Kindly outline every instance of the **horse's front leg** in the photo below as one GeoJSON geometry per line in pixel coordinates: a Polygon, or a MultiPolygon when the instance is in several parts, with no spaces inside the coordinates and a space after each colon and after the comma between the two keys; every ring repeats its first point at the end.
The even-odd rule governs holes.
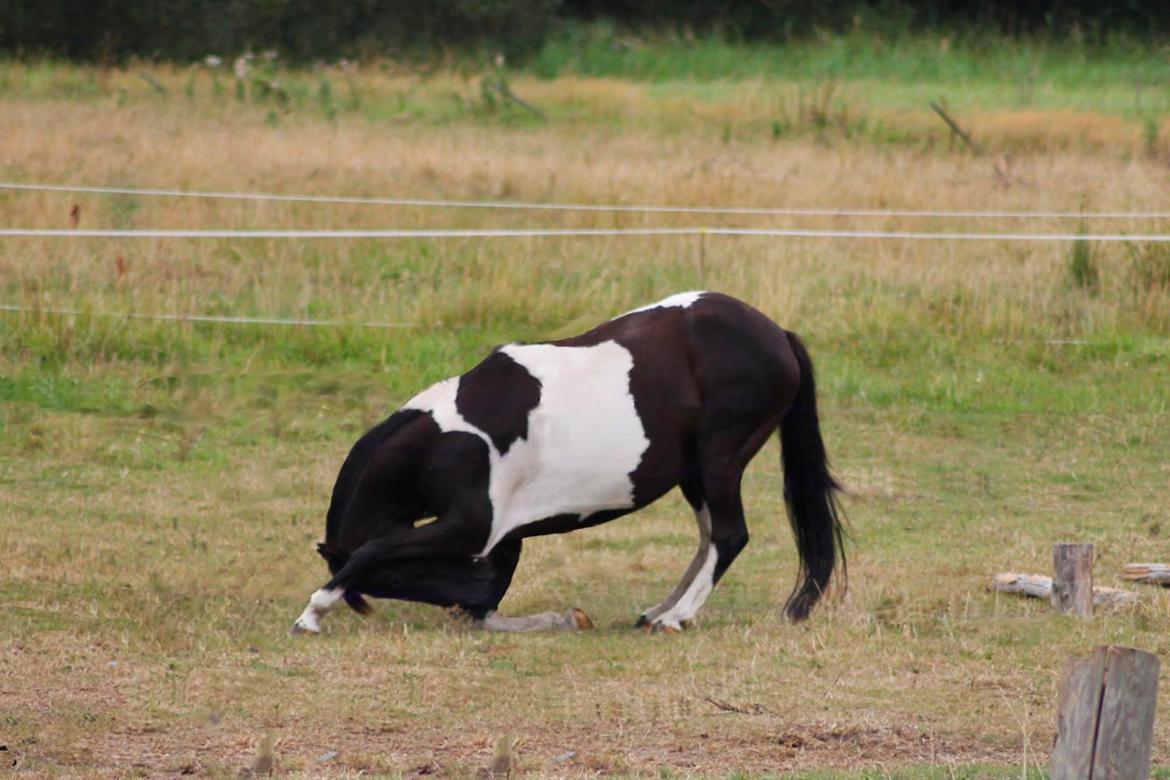
{"type": "Polygon", "coordinates": [[[466,558],[469,566],[473,565],[472,557],[485,546],[490,528],[490,513],[452,510],[428,525],[417,527],[397,527],[384,536],[368,541],[353,552],[345,563],[325,585],[312,594],[306,607],[294,624],[292,633],[320,633],[320,619],[351,591],[356,595],[362,581],[397,562],[431,558],[441,559],[466,558]]]}

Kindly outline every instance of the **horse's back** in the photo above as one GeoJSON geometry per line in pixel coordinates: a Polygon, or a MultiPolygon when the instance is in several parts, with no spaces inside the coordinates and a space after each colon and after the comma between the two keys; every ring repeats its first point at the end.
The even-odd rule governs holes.
{"type": "Polygon", "coordinates": [[[801,374],[785,330],[763,313],[736,298],[713,292],[680,293],[653,304],[636,309],[562,344],[594,343],[603,339],[612,339],[630,351],[634,359],[630,390],[660,406],[674,406],[677,411],[692,418],[714,405],[771,409],[790,403],[801,374]]]}
{"type": "Polygon", "coordinates": [[[743,302],[722,294],[709,293],[688,309],[685,319],[688,342],[691,346],[706,408],[709,412],[720,406],[735,410],[783,413],[794,397],[800,380],[800,370],[786,331],[763,313],[743,302]]]}

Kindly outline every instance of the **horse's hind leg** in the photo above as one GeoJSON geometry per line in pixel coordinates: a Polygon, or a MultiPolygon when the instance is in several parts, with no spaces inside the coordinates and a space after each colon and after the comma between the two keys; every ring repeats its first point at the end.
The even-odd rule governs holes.
{"type": "Polygon", "coordinates": [[[649,622],[652,632],[676,632],[694,618],[709,596],[714,586],[748,542],[749,537],[741,497],[741,482],[744,468],[775,428],[775,419],[762,426],[711,427],[709,435],[701,435],[699,456],[703,505],[698,514],[707,513],[710,524],[710,544],[698,570],[682,593],[671,606],[649,622]]]}
{"type": "Polygon", "coordinates": [[[653,626],[656,619],[674,607],[683,596],[691,587],[709,557],[711,546],[712,527],[710,514],[706,508],[700,475],[697,472],[681,481],[680,488],[695,514],[700,536],[698,550],[673,591],[659,604],[643,612],[635,624],[635,628],[653,626]]]}

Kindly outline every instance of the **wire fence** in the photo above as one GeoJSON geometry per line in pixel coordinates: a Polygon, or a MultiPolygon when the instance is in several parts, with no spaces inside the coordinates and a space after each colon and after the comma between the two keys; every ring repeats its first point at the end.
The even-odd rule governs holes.
{"type": "MultiPolygon", "coordinates": [[[[419,323],[407,322],[276,317],[136,312],[132,311],[121,312],[33,305],[0,304],[0,313],[30,315],[44,315],[170,322],[315,328],[409,329],[421,327],[419,323]]],[[[997,343],[1007,346],[1093,347],[1095,342],[1084,339],[1054,338],[1001,340],[997,343]]]]}
{"type": "Polygon", "coordinates": [[[55,307],[23,306],[5,304],[0,306],[0,312],[27,314],[49,314],[61,316],[72,316],[180,322],[297,327],[352,327],[378,329],[402,329],[415,327],[414,323],[396,322],[358,321],[217,315],[95,311],[55,307]]]}
{"type": "MultiPolygon", "coordinates": [[[[994,241],[1132,243],[1170,243],[1170,234],[1105,232],[929,231],[783,228],[705,225],[610,228],[436,228],[404,229],[116,229],[0,228],[0,238],[117,239],[362,240],[504,238],[693,237],[712,236],[778,238],[927,241],[994,241]]],[[[350,204],[439,208],[497,209],[572,212],[629,212],[694,215],[880,217],[1003,219],[1151,220],[1170,219],[1170,211],[1058,211],[775,208],[520,202],[492,200],[444,200],[411,198],[288,194],[0,182],[0,190],[57,192],[230,200],[350,204]]],[[[30,307],[0,304],[0,311],[11,313],[44,313],[67,316],[117,317],[146,320],[291,327],[411,328],[414,323],[130,312],[119,313],[48,307],[30,307]]],[[[1061,340],[1050,340],[1051,345],[1066,343],[1061,340]]]]}
{"type": "Polygon", "coordinates": [[[689,236],[778,237],[792,238],[963,241],[1081,242],[1110,243],[1169,243],[1170,234],[1076,233],[913,231],[848,230],[703,226],[678,227],[606,228],[428,229],[358,229],[336,230],[264,229],[66,229],[44,228],[0,228],[0,238],[227,239],[391,239],[609,237],[689,236]]]}
{"type": "Polygon", "coordinates": [[[333,195],[322,195],[216,191],[7,182],[0,182],[0,190],[129,195],[155,197],[331,204],[370,205],[427,208],[575,212],[647,213],[658,214],[809,217],[1001,219],[1024,220],[1039,219],[1082,220],[1151,220],[1170,219],[1170,211],[1150,211],[986,210],[831,208],[663,205],[659,204],[616,204],[450,199],[333,195]]]}

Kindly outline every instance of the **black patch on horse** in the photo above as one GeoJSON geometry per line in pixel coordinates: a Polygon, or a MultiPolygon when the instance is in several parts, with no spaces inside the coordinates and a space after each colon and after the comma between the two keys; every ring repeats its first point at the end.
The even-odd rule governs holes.
{"type": "Polygon", "coordinates": [[[696,443],[694,433],[702,413],[703,400],[692,382],[678,382],[678,377],[690,376],[694,369],[688,352],[669,348],[671,337],[681,328],[687,309],[671,308],[636,313],[634,317],[644,322],[637,337],[620,336],[616,340],[634,356],[629,378],[631,396],[649,443],[638,466],[629,475],[634,488],[634,505],[641,507],[653,502],[669,488],[661,477],[668,475],[670,487],[685,477],[696,458],[696,443]]]}
{"type": "MultiPolygon", "coordinates": [[[[400,435],[409,427],[422,424],[425,430],[413,439],[426,438],[427,433],[437,434],[437,427],[428,414],[415,410],[400,410],[368,431],[353,447],[342,465],[334,487],[327,515],[326,542],[320,553],[330,561],[329,552],[336,552],[342,525],[346,517],[350,515],[356,501],[360,501],[359,494],[371,466],[378,458],[379,451],[395,437],[393,446],[387,449],[387,453],[407,462],[417,461],[417,446],[411,447],[409,443],[411,437],[404,438],[400,435]]],[[[377,487],[381,503],[390,503],[385,500],[402,496],[383,495],[383,489],[377,487]]]]}
{"type": "Polygon", "coordinates": [[[528,438],[528,414],[539,404],[541,397],[541,383],[522,366],[504,352],[497,351],[460,378],[456,399],[456,409],[469,424],[486,433],[499,453],[504,455],[516,440],[528,438]]]}

